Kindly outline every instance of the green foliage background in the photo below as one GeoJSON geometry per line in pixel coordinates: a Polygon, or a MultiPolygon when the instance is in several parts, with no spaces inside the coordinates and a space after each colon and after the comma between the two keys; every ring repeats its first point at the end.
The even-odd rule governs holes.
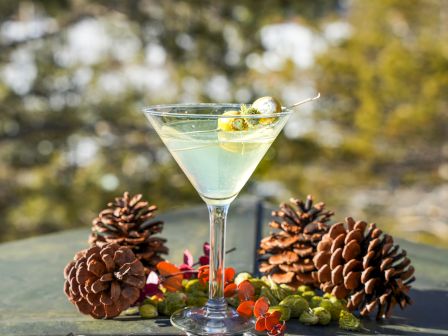
{"type": "Polygon", "coordinates": [[[337,211],[337,218],[352,215],[376,222],[398,236],[445,246],[448,239],[448,54],[448,3],[436,0],[270,1],[172,1],[37,0],[32,2],[3,0],[0,6],[0,242],[70,228],[89,225],[96,212],[113,197],[127,190],[140,193],[166,211],[201,201],[138,110],[146,104],[187,101],[191,102],[224,101],[250,102],[263,95],[279,96],[286,105],[321,91],[322,100],[298,112],[262,162],[244,192],[258,194],[276,202],[311,193],[337,211]],[[305,65],[295,53],[302,48],[299,30],[311,36],[312,61],[305,65]],[[271,27],[286,27],[290,40],[284,43],[280,35],[270,42],[263,39],[268,33],[281,35],[283,31],[271,27]],[[29,23],[37,20],[47,27],[40,30],[29,23]],[[70,49],[73,41],[82,46],[85,50],[70,49]],[[292,42],[300,44],[298,49],[288,49],[292,42]],[[267,194],[263,185],[278,191],[267,194]],[[107,39],[98,39],[98,32],[107,39]]]}

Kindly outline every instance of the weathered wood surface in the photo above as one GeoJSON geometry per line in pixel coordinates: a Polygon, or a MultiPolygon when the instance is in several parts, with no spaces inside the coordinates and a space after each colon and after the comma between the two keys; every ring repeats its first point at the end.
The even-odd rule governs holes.
{"type": "MultiPolygon", "coordinates": [[[[63,281],[62,271],[65,265],[73,256],[75,252],[85,247],[89,229],[86,225],[86,228],[38,237],[0,245],[0,335],[83,335],[175,335],[180,333],[172,327],[167,319],[144,320],[139,318],[118,318],[110,321],[96,320],[81,315],[66,299],[62,291],[63,281]]],[[[396,310],[393,318],[385,322],[364,321],[369,332],[363,334],[388,335],[448,335],[448,251],[400,240],[400,245],[407,250],[417,270],[417,280],[411,294],[416,303],[405,311],[396,310]]],[[[171,212],[162,216],[166,223],[163,235],[168,238],[171,251],[169,259],[177,263],[181,261],[183,248],[189,248],[195,256],[200,255],[203,242],[208,240],[208,221],[206,209],[203,205],[189,209],[171,212]]],[[[227,248],[236,247],[236,251],[228,255],[227,263],[239,270],[253,270],[256,229],[255,220],[255,200],[247,198],[233,204],[230,213],[227,240],[227,248]]],[[[301,335],[346,335],[350,333],[340,331],[335,327],[307,327],[288,321],[288,334],[301,335]]],[[[266,234],[269,211],[265,211],[264,230],[266,234]]]]}

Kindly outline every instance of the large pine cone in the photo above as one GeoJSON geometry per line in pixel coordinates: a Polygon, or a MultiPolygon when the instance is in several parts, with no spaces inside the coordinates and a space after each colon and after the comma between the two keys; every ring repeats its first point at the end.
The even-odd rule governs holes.
{"type": "Polygon", "coordinates": [[[316,270],[312,260],[317,250],[317,245],[320,241],[322,236],[328,231],[329,227],[327,223],[334,213],[330,211],[325,210],[325,204],[321,202],[313,205],[312,197],[308,196],[305,202],[297,199],[291,199],[291,204],[281,204],[279,210],[272,213],[272,215],[278,218],[270,223],[270,227],[279,230],[271,234],[260,242],[259,254],[261,255],[261,260],[259,270],[266,275],[270,275],[273,281],[279,284],[288,284],[294,286],[305,284],[318,287],[318,284],[312,274],[316,270]]]}
{"type": "Polygon", "coordinates": [[[116,198],[114,202],[108,203],[108,208],[100,212],[99,216],[93,220],[92,227],[92,232],[89,239],[90,246],[102,246],[108,243],[114,243],[122,246],[126,246],[130,247],[137,257],[143,264],[146,274],[153,270],[158,263],[163,260],[160,254],[168,254],[168,249],[165,245],[166,239],[158,237],[153,237],[153,235],[161,232],[163,228],[163,222],[159,220],[154,220],[154,211],[158,208],[154,205],[148,206],[148,202],[142,200],[142,195],[138,194],[131,198],[129,193],[125,192],[123,196],[116,198]]]}
{"type": "Polygon", "coordinates": [[[116,316],[136,302],[140,295],[141,290],[145,284],[145,272],[142,264],[130,249],[125,247],[120,247],[115,244],[106,244],[102,248],[95,246],[77,253],[72,261],[65,267],[64,272],[65,281],[64,286],[64,291],[68,298],[78,309],[81,313],[90,315],[95,318],[112,318],[116,316]]]}
{"type": "Polygon", "coordinates": [[[398,303],[402,309],[412,303],[408,293],[410,288],[409,284],[415,280],[414,269],[406,255],[406,250],[399,251],[399,246],[394,244],[393,238],[389,235],[383,233],[375,224],[371,224],[361,221],[356,222],[351,218],[346,218],[346,225],[339,223],[332,226],[328,233],[322,239],[318,246],[318,252],[314,258],[314,263],[318,271],[315,277],[321,284],[321,289],[326,292],[331,293],[340,299],[344,298],[348,299],[347,309],[352,310],[359,309],[361,316],[367,316],[377,308],[376,318],[390,317],[393,307],[398,303]]]}

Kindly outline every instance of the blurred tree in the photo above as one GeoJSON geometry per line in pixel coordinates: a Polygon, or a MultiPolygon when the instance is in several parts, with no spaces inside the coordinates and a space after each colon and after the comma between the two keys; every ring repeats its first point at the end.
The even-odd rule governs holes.
{"type": "Polygon", "coordinates": [[[397,183],[413,182],[415,174],[424,172],[430,182],[441,182],[437,175],[437,169],[444,161],[441,149],[447,140],[448,128],[448,59],[448,45],[440,42],[448,40],[448,3],[439,1],[399,1],[389,0],[376,2],[354,1],[347,21],[353,28],[353,35],[340,43],[330,47],[318,60],[316,75],[326,107],[319,116],[336,124],[343,137],[332,158],[342,158],[350,164],[361,159],[371,173],[386,176],[397,183]]]}
{"type": "MultiPolygon", "coordinates": [[[[358,192],[386,186],[392,190],[401,185],[434,186],[448,179],[448,122],[448,45],[441,42],[448,40],[448,3],[435,0],[381,0],[221,1],[85,0],[0,1],[0,217],[0,241],[89,224],[94,215],[112,197],[124,191],[140,192],[164,210],[199,201],[198,196],[147,124],[139,110],[143,105],[168,102],[228,101],[247,102],[264,95],[278,96],[287,105],[312,94],[318,89],[323,97],[319,103],[304,107],[292,116],[284,132],[262,161],[255,175],[258,180],[280,180],[275,194],[271,184],[261,194],[274,197],[299,196],[309,191],[346,214],[353,214],[358,192]]],[[[386,200],[379,204],[367,202],[371,217],[388,214],[394,206],[386,200]]],[[[257,185],[252,182],[247,188],[254,190],[257,185]]]]}
{"type": "MultiPolygon", "coordinates": [[[[144,193],[150,200],[164,207],[175,207],[185,202],[198,201],[196,194],[155,136],[148,135],[148,127],[139,110],[143,104],[173,101],[247,101],[270,90],[281,80],[282,72],[269,76],[247,65],[247,59],[263,52],[259,29],[269,24],[282,23],[285,19],[316,24],[316,20],[340,8],[339,1],[218,1],[206,5],[199,1],[158,1],[136,0],[130,1],[37,0],[31,1],[1,1],[0,6],[0,106],[0,212],[3,222],[0,228],[0,241],[89,224],[94,215],[111,197],[125,190],[144,193]]],[[[282,91],[277,88],[273,95],[282,91]]]]}
{"type": "Polygon", "coordinates": [[[312,75],[322,96],[308,132],[294,141],[277,143],[277,148],[282,148],[274,157],[271,167],[291,189],[310,190],[334,206],[343,214],[361,215],[376,221],[400,235],[444,245],[447,240],[448,213],[443,210],[443,193],[437,191],[440,186],[445,186],[448,175],[448,44],[441,41],[448,41],[448,3],[443,1],[423,0],[407,1],[393,0],[373,1],[351,0],[342,26],[333,28],[333,36],[340,29],[339,38],[329,38],[328,25],[322,24],[322,35],[325,39],[325,47],[316,60],[312,75]],[[434,189],[432,197],[422,194],[434,189]],[[408,208],[397,207],[402,200],[408,208]],[[365,204],[360,214],[359,204],[365,204]],[[410,208],[420,209],[411,213],[410,208]],[[397,194],[399,188],[406,190],[397,194]]]}

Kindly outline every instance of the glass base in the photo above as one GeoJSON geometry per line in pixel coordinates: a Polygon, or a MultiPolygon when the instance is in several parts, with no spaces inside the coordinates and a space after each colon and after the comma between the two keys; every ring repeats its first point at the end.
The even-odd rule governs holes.
{"type": "Polygon", "coordinates": [[[241,317],[233,308],[226,306],[218,308],[210,307],[207,305],[204,307],[198,307],[186,308],[176,311],[171,317],[171,323],[176,327],[184,331],[189,335],[232,335],[241,334],[254,328],[254,319],[249,319],[241,317]]]}

